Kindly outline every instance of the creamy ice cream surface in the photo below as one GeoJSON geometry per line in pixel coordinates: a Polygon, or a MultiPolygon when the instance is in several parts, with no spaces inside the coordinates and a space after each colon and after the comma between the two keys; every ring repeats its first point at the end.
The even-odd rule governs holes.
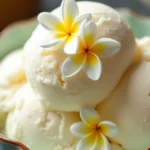
{"type": "Polygon", "coordinates": [[[14,106],[12,110],[9,114],[6,123],[6,136],[12,139],[17,140],[25,144],[32,150],[75,150],[75,145],[78,139],[72,135],[69,129],[70,129],[71,124],[80,120],[79,115],[78,113],[69,112],[47,111],[41,103],[37,99],[30,86],[27,84],[18,91],[13,98],[14,106]]]}
{"type": "Polygon", "coordinates": [[[141,59],[148,61],[150,61],[150,37],[145,37],[141,39],[137,39],[137,47],[138,47],[137,51],[139,54],[140,56],[141,54],[141,59]]]}
{"type": "Polygon", "coordinates": [[[101,114],[101,118],[104,119],[110,120],[114,122],[118,125],[119,131],[118,137],[114,138],[114,139],[117,143],[121,144],[124,148],[124,149],[131,150],[144,150],[150,147],[150,79],[149,75],[150,71],[150,62],[147,60],[148,56],[147,54],[146,56],[145,49],[147,52],[149,45],[150,47],[150,43],[146,42],[148,38],[143,38],[138,41],[139,47],[141,50],[141,60],[140,60],[133,65],[123,77],[123,78],[112,94],[101,104],[97,108],[99,113],[101,114]]]}
{"type": "MultiPolygon", "coordinates": [[[[121,77],[126,70],[131,64],[133,60],[135,53],[135,41],[132,32],[127,24],[126,24],[115,10],[105,5],[99,3],[91,2],[79,2],[78,5],[80,14],[85,13],[91,13],[93,17],[93,21],[97,23],[97,39],[102,38],[111,38],[120,42],[121,48],[119,52],[114,55],[110,57],[105,58],[101,58],[102,64],[102,72],[101,76],[98,81],[93,81],[88,78],[82,70],[77,74],[69,78],[63,76],[61,70],[62,65],[67,56],[65,53],[56,51],[50,52],[46,49],[40,47],[40,43],[44,36],[46,36],[49,32],[39,25],[25,46],[24,50],[25,58],[25,68],[27,77],[33,89],[37,93],[38,99],[42,101],[48,108],[56,110],[69,111],[79,111],[82,107],[87,106],[94,106],[94,107],[108,96],[118,83],[121,77]]],[[[52,14],[59,15],[60,7],[52,12],[52,14]]]]}
{"type": "Polygon", "coordinates": [[[24,84],[26,80],[25,73],[23,68],[22,55],[23,52],[20,50],[16,50],[10,54],[5,58],[4,59],[0,64],[0,127],[3,125],[6,117],[6,115],[8,111],[8,105],[16,91],[24,84]]]}
{"type": "Polygon", "coordinates": [[[0,130],[6,137],[24,143],[30,150],[144,150],[150,147],[150,79],[149,75],[150,71],[150,37],[135,40],[134,36],[130,28],[115,10],[103,4],[94,2],[79,2],[76,4],[74,0],[63,0],[61,6],[50,13],[41,13],[38,17],[39,24],[25,45],[22,51],[18,50],[11,53],[0,63],[0,130]]]}

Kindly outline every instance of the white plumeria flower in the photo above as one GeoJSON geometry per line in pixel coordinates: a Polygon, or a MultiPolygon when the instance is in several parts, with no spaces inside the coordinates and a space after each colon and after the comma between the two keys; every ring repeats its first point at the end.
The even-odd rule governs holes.
{"type": "Polygon", "coordinates": [[[65,50],[65,51],[67,54],[71,54],[64,62],[62,66],[62,74],[66,77],[70,77],[76,74],[83,69],[84,71],[90,79],[94,80],[98,80],[100,77],[102,69],[101,60],[100,62],[100,57],[107,57],[111,56],[119,51],[121,46],[119,42],[115,40],[108,38],[102,38],[97,40],[96,38],[97,30],[96,24],[94,22],[86,20],[84,20],[81,26],[81,28],[80,37],[77,37],[72,40],[67,46],[65,50]]]}
{"type": "Polygon", "coordinates": [[[115,124],[109,121],[104,121],[100,122],[100,117],[96,110],[94,108],[86,107],[87,108],[83,108],[80,112],[80,115],[82,122],[78,122],[73,124],[70,128],[72,134],[81,139],[77,145],[76,150],[110,150],[110,144],[107,138],[108,137],[112,137],[118,134],[118,130],[115,124]]]}
{"type": "MultiPolygon", "coordinates": [[[[79,30],[80,26],[84,19],[92,20],[90,19],[92,18],[91,14],[85,14],[79,15],[79,10],[75,0],[63,0],[61,6],[61,17],[63,18],[60,18],[50,13],[46,12],[39,14],[38,19],[38,20],[43,27],[50,31],[50,34],[46,37],[45,38],[41,44],[41,47],[45,48],[49,48],[53,46],[57,46],[63,44],[64,46],[68,43],[73,39],[75,35],[79,33],[79,30]]],[[[65,47],[64,48],[65,50],[65,47]]]]}

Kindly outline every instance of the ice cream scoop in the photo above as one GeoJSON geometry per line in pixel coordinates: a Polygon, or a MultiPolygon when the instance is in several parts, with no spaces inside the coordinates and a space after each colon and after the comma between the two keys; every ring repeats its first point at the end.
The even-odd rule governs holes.
{"type": "Polygon", "coordinates": [[[9,103],[11,100],[16,91],[24,84],[26,80],[25,73],[23,68],[22,55],[22,51],[18,50],[11,53],[5,58],[2,61],[0,65],[0,127],[2,127],[5,121],[6,116],[8,109],[9,103]]]}
{"type": "MultiPolygon", "coordinates": [[[[119,84],[111,95],[103,102],[99,105],[97,109],[101,116],[101,119],[106,119],[110,120],[114,122],[118,125],[119,130],[119,134],[114,139],[117,143],[121,144],[124,148],[124,149],[131,150],[140,150],[144,149],[144,150],[150,147],[150,112],[150,79],[149,75],[150,71],[150,62],[145,59],[144,60],[141,56],[142,59],[137,62],[130,68],[124,76],[119,84]]],[[[143,52],[140,54],[143,55],[144,50],[143,48],[143,52]]],[[[145,46],[145,48],[149,45],[145,46]]]]}
{"type": "MultiPolygon", "coordinates": [[[[25,62],[25,67],[26,73],[28,80],[36,94],[38,98],[47,108],[65,111],[79,111],[82,107],[87,106],[95,106],[107,97],[116,86],[120,79],[123,74],[132,62],[135,54],[135,42],[133,34],[129,26],[126,24],[115,10],[105,5],[99,3],[91,2],[77,2],[79,8],[80,14],[85,13],[91,13],[93,17],[93,21],[97,24],[97,39],[102,38],[111,38],[120,42],[121,48],[119,52],[111,57],[105,58],[101,58],[102,64],[102,72],[101,76],[99,80],[95,81],[90,80],[82,71],[74,76],[69,78],[62,75],[61,70],[62,65],[64,61],[68,56],[62,52],[55,51],[51,52],[45,49],[40,47],[40,42],[42,41],[43,37],[47,35],[48,31],[43,28],[39,25],[34,32],[32,36],[26,44],[24,48],[25,62]]],[[[58,8],[51,13],[59,16],[60,7],[58,8]]]]}
{"type": "Polygon", "coordinates": [[[143,37],[145,38],[137,39],[137,44],[138,48],[137,52],[138,50],[139,55],[141,55],[141,59],[143,59],[149,61],[150,61],[150,37],[143,37]]]}
{"type": "Polygon", "coordinates": [[[9,114],[7,118],[6,125],[6,134],[8,138],[16,140],[22,142],[32,150],[75,150],[76,143],[78,139],[74,136],[72,135],[70,131],[70,127],[73,123],[78,121],[80,120],[79,115],[78,113],[70,112],[65,112],[51,111],[47,111],[40,101],[38,101],[29,84],[27,84],[18,91],[15,95],[12,100],[13,101],[12,110],[9,114]]]}

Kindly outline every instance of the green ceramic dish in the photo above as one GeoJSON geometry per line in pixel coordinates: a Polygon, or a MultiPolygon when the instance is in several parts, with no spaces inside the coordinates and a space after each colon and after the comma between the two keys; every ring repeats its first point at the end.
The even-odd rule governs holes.
{"type": "MultiPolygon", "coordinates": [[[[31,35],[33,30],[34,30],[37,25],[37,21],[35,18],[29,20],[17,23],[14,24],[6,28],[0,35],[0,59],[4,57],[5,55],[9,53],[15,49],[22,48],[25,43],[31,35]]],[[[137,38],[141,38],[145,36],[150,36],[150,18],[148,17],[141,16],[127,9],[121,9],[119,10],[122,16],[128,23],[131,27],[134,33],[137,38]]],[[[0,150],[16,150],[18,149],[10,146],[12,145],[7,145],[7,146],[1,143],[0,144],[0,150]]]]}
{"type": "Polygon", "coordinates": [[[15,49],[22,48],[25,43],[30,36],[31,36],[32,32],[35,28],[37,25],[38,24],[36,19],[34,18],[29,20],[28,20],[15,23],[9,26],[3,31],[2,32],[0,35],[0,59],[4,57],[4,56],[10,52],[15,49]]]}

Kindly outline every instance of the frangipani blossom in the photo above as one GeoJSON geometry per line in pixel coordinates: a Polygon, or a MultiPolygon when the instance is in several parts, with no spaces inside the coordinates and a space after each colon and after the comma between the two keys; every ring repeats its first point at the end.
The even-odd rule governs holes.
{"type": "MultiPolygon", "coordinates": [[[[44,40],[41,44],[41,47],[45,48],[49,48],[53,46],[57,46],[62,44],[66,45],[73,39],[75,35],[79,33],[79,30],[80,26],[84,19],[88,19],[89,21],[92,17],[91,14],[85,14],[79,15],[79,12],[78,7],[75,1],[76,0],[63,0],[61,6],[61,18],[58,17],[50,13],[46,12],[39,14],[38,19],[38,20],[42,26],[46,29],[50,31],[50,33],[44,40]]],[[[65,50],[65,47],[64,48],[65,50]]]]}
{"type": "Polygon", "coordinates": [[[91,21],[85,20],[84,20],[81,26],[80,35],[80,37],[77,37],[72,40],[67,46],[65,50],[65,51],[67,54],[71,54],[64,62],[62,68],[62,74],[66,77],[70,77],[76,74],[83,69],[84,71],[90,79],[94,80],[98,80],[101,74],[102,67],[100,59],[100,57],[107,57],[111,56],[119,51],[121,46],[119,42],[115,40],[108,38],[106,38],[96,39],[97,35],[97,28],[95,23],[91,21]]]}
{"type": "Polygon", "coordinates": [[[72,134],[81,139],[77,145],[76,150],[110,150],[110,144],[107,138],[108,137],[112,137],[116,135],[118,131],[116,125],[113,123],[109,121],[104,121],[100,122],[100,117],[96,110],[94,108],[86,107],[87,108],[83,108],[80,112],[80,115],[82,122],[78,122],[73,124],[70,128],[72,134]]]}

